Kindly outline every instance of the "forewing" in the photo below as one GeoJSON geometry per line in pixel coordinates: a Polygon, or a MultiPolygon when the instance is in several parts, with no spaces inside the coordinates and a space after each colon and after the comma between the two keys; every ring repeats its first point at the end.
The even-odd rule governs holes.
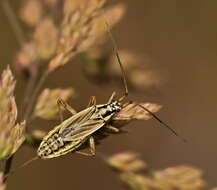
{"type": "Polygon", "coordinates": [[[66,120],[62,123],[61,123],[60,127],[59,134],[63,134],[68,132],[67,131],[75,129],[77,127],[83,123],[90,119],[90,117],[94,114],[96,109],[95,106],[91,106],[93,107],[90,107],[84,110],[79,112],[66,120]]]}
{"type": "Polygon", "coordinates": [[[96,120],[90,119],[92,120],[88,120],[83,123],[82,123],[79,125],[75,124],[69,127],[63,131],[62,132],[60,135],[63,141],[81,141],[89,136],[99,129],[105,125],[105,121],[103,120],[96,120]]]}

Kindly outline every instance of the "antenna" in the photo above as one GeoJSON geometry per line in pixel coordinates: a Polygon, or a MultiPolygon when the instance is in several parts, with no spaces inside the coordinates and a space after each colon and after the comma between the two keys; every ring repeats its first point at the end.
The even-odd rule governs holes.
{"type": "MultiPolygon", "coordinates": [[[[129,94],[128,89],[126,77],[122,62],[121,63],[121,59],[118,52],[118,47],[116,42],[113,36],[108,23],[106,19],[105,20],[105,21],[108,33],[111,40],[113,44],[113,49],[117,58],[119,64],[121,69],[122,75],[123,78],[122,78],[125,89],[125,94],[118,100],[121,101],[129,94]]],[[[164,122],[152,112],[143,106],[139,104],[137,104],[151,115],[159,122],[164,126],[176,136],[182,140],[183,142],[187,143],[187,141],[186,139],[181,137],[177,132],[164,122]]]]}
{"type": "Polygon", "coordinates": [[[187,143],[187,140],[179,135],[177,132],[164,122],[152,112],[143,106],[139,104],[138,105],[146,111],[158,121],[170,131],[176,136],[182,140],[183,142],[187,143]]]}
{"type": "Polygon", "coordinates": [[[9,176],[11,175],[16,171],[23,168],[24,167],[36,160],[40,158],[37,156],[36,156],[34,157],[29,160],[28,160],[21,165],[17,168],[13,170],[6,175],[4,176],[4,180],[9,176]]]}
{"type": "Polygon", "coordinates": [[[122,74],[122,78],[125,90],[124,96],[121,97],[119,101],[121,101],[127,96],[128,96],[129,93],[127,83],[126,77],[122,62],[121,61],[120,55],[119,55],[118,51],[118,47],[116,42],[113,36],[108,23],[105,18],[106,27],[108,32],[108,33],[113,45],[113,49],[117,58],[119,64],[121,69],[122,74]]]}

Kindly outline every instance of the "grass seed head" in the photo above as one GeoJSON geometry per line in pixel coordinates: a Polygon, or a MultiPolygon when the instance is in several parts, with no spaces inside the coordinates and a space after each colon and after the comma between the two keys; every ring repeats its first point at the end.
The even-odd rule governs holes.
{"type": "Polygon", "coordinates": [[[164,187],[167,186],[169,186],[171,190],[173,189],[190,190],[194,190],[201,189],[205,184],[204,180],[201,179],[202,174],[201,170],[188,166],[182,165],[184,166],[180,166],[172,167],[168,168],[161,171],[159,171],[153,172],[153,176],[155,180],[156,184],[159,184],[164,187]]]}
{"type": "Polygon", "coordinates": [[[138,171],[145,168],[146,166],[146,165],[138,156],[138,155],[132,152],[122,152],[109,157],[106,160],[107,164],[111,167],[120,171],[125,172],[133,172],[138,171]]]}
{"type": "Polygon", "coordinates": [[[17,117],[17,108],[14,95],[15,84],[16,82],[9,67],[7,67],[7,69],[3,71],[0,82],[0,160],[5,159],[9,157],[16,152],[25,139],[25,122],[24,120],[21,124],[16,123],[17,117]]]}
{"type": "Polygon", "coordinates": [[[33,41],[25,44],[24,43],[22,49],[16,54],[15,58],[15,62],[14,62],[16,70],[25,74],[27,73],[29,75],[33,75],[35,74],[37,69],[37,65],[36,63],[39,55],[38,54],[37,49],[34,42],[33,41]]]}
{"type": "Polygon", "coordinates": [[[121,126],[126,124],[133,120],[147,120],[151,118],[153,117],[146,111],[139,106],[140,105],[144,106],[146,108],[153,113],[158,112],[161,108],[162,106],[157,104],[151,103],[141,103],[133,102],[131,103],[126,103],[121,110],[121,111],[116,114],[112,119],[113,126],[114,125],[121,126]]]}
{"type": "Polygon", "coordinates": [[[38,53],[41,58],[46,60],[51,58],[54,54],[56,50],[58,42],[59,32],[52,19],[48,17],[42,20],[39,25],[37,25],[34,35],[34,39],[38,53]]]}
{"type": "Polygon", "coordinates": [[[54,119],[58,114],[58,110],[57,99],[60,98],[66,101],[67,100],[74,95],[74,91],[72,88],[62,89],[58,88],[54,89],[50,89],[46,88],[48,89],[44,89],[40,95],[39,95],[36,106],[34,111],[34,115],[41,118],[46,119],[54,119]]]}
{"type": "Polygon", "coordinates": [[[32,26],[36,26],[40,21],[42,17],[43,13],[43,8],[42,3],[38,0],[27,0],[23,6],[20,11],[20,16],[23,22],[24,21],[27,25],[32,26]]]}

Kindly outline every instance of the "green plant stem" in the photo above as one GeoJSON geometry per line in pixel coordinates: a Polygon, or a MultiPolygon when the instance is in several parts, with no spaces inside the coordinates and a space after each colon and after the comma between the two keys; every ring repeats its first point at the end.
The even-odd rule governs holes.
{"type": "Polygon", "coordinates": [[[13,155],[5,161],[5,164],[3,172],[3,182],[5,183],[7,181],[7,177],[10,171],[12,165],[13,159],[13,155]]]}

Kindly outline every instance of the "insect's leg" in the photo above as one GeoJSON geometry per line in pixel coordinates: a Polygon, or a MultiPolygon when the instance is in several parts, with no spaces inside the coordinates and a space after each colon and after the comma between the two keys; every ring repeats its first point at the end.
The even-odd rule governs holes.
{"type": "Polygon", "coordinates": [[[58,111],[60,119],[60,123],[64,122],[63,121],[63,110],[61,109],[61,105],[59,101],[59,98],[57,101],[58,109],[58,111]]]}
{"type": "Polygon", "coordinates": [[[127,94],[125,94],[121,97],[120,97],[118,101],[121,102],[129,95],[127,94]]]}
{"type": "Polygon", "coordinates": [[[79,151],[75,151],[75,153],[85,156],[94,156],[90,153],[88,153],[79,151]]]}
{"type": "Polygon", "coordinates": [[[116,94],[116,92],[113,92],[107,103],[108,104],[112,103],[112,101],[113,101],[116,94]]]}
{"type": "MultiPolygon", "coordinates": [[[[58,107],[59,105],[59,110],[61,110],[61,107],[66,110],[70,112],[72,115],[76,114],[76,111],[66,102],[62,99],[59,98],[57,101],[58,107]]],[[[62,111],[60,111],[61,113],[62,116],[62,111]]]]}
{"type": "Polygon", "coordinates": [[[88,104],[87,107],[95,106],[96,104],[96,97],[94,96],[93,95],[90,99],[88,104]]]}
{"type": "Polygon", "coordinates": [[[121,131],[119,129],[115,127],[110,125],[106,125],[105,128],[112,132],[118,133],[119,132],[121,131]]]}
{"type": "Polygon", "coordinates": [[[95,155],[96,153],[95,141],[93,136],[92,135],[89,139],[89,141],[90,151],[92,155],[95,155]]]}
{"type": "Polygon", "coordinates": [[[91,136],[89,139],[90,153],[83,152],[79,151],[75,151],[75,153],[80,154],[86,156],[94,156],[96,153],[95,142],[93,137],[91,136]]]}

